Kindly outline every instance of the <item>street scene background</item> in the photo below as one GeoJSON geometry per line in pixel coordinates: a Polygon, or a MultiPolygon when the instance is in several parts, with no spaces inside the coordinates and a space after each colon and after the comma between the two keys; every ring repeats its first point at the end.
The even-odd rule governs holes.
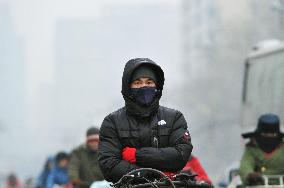
{"type": "Polygon", "coordinates": [[[0,181],[2,186],[6,175],[12,172],[16,173],[23,181],[30,177],[36,177],[47,157],[61,150],[68,151],[83,142],[86,129],[91,126],[99,127],[105,116],[124,105],[121,93],[121,77],[125,63],[130,59],[138,57],[148,57],[160,65],[165,73],[165,85],[160,105],[180,110],[186,118],[194,147],[193,154],[197,156],[213,181],[217,182],[229,166],[239,162],[245,141],[240,136],[243,130],[241,124],[241,102],[245,59],[259,41],[281,41],[284,37],[284,4],[282,0],[241,0],[237,1],[215,0],[154,0],[106,0],[102,1],[86,0],[0,0],[0,181]]]}

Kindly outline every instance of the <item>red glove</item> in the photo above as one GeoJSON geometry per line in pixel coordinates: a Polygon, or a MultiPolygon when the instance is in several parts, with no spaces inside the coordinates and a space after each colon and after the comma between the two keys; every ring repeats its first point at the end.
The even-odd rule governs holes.
{"type": "Polygon", "coordinates": [[[122,151],[122,156],[123,160],[127,161],[131,163],[136,163],[136,148],[125,147],[122,151]]]}

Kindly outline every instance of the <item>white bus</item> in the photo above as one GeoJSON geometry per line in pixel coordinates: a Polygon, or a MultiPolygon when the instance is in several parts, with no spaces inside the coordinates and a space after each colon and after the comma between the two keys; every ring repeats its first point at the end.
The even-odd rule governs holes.
{"type": "Polygon", "coordinates": [[[242,101],[241,124],[243,131],[251,131],[255,129],[257,124],[258,117],[262,114],[267,113],[273,113],[277,114],[280,118],[283,128],[284,116],[284,43],[280,42],[278,44],[265,48],[261,48],[252,52],[246,59],[245,64],[245,69],[243,87],[242,101]]]}

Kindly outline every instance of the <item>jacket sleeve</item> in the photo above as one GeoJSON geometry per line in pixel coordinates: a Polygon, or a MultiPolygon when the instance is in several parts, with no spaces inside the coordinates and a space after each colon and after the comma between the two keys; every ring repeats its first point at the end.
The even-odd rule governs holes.
{"type": "Polygon", "coordinates": [[[247,183],[244,181],[246,181],[246,177],[247,177],[249,173],[254,172],[255,162],[254,158],[252,154],[252,152],[250,148],[246,146],[244,153],[241,160],[239,172],[241,179],[243,183],[247,183]]]}
{"type": "Polygon", "coordinates": [[[138,168],[137,166],[128,162],[123,160],[121,156],[122,145],[121,145],[116,129],[115,131],[115,127],[114,123],[109,116],[104,119],[104,120],[101,126],[100,131],[100,139],[98,153],[98,159],[100,168],[104,176],[107,181],[116,182],[124,175],[133,170],[138,168]]]}
{"type": "Polygon", "coordinates": [[[197,157],[193,156],[192,156],[190,160],[188,161],[186,165],[187,169],[191,170],[192,172],[197,174],[196,179],[200,181],[204,181],[210,184],[212,184],[212,182],[207,174],[205,170],[202,166],[200,162],[197,157]]]}
{"type": "Polygon", "coordinates": [[[70,179],[71,182],[73,182],[79,179],[80,178],[79,176],[80,164],[80,160],[77,153],[76,154],[76,150],[74,150],[71,155],[71,157],[68,167],[68,175],[70,179]]]}
{"type": "Polygon", "coordinates": [[[49,188],[53,188],[54,183],[55,169],[52,169],[48,175],[47,177],[46,186],[44,187],[49,188]]]}
{"type": "Polygon", "coordinates": [[[176,171],[181,170],[185,166],[193,148],[191,142],[190,136],[187,130],[187,124],[185,119],[183,115],[179,112],[175,115],[175,120],[173,124],[172,131],[169,137],[169,147],[161,148],[146,147],[139,149],[136,153],[136,163],[138,166],[149,167],[158,169],[162,171],[176,171]]]}

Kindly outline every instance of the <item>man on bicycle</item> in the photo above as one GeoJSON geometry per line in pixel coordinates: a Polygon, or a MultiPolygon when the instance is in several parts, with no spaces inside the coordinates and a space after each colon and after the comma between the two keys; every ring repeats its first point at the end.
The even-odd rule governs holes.
{"type": "Polygon", "coordinates": [[[160,66],[148,58],[136,58],[128,61],[125,66],[122,81],[122,94],[125,101],[125,106],[112,113],[105,117],[100,129],[99,158],[99,164],[103,174],[107,181],[116,182],[124,175],[133,170],[143,167],[152,168],[165,172],[165,174],[170,174],[180,170],[184,167],[192,151],[192,146],[189,133],[187,130],[187,123],[182,113],[176,110],[164,107],[159,105],[159,101],[161,97],[164,83],[164,73],[160,66]]]}

